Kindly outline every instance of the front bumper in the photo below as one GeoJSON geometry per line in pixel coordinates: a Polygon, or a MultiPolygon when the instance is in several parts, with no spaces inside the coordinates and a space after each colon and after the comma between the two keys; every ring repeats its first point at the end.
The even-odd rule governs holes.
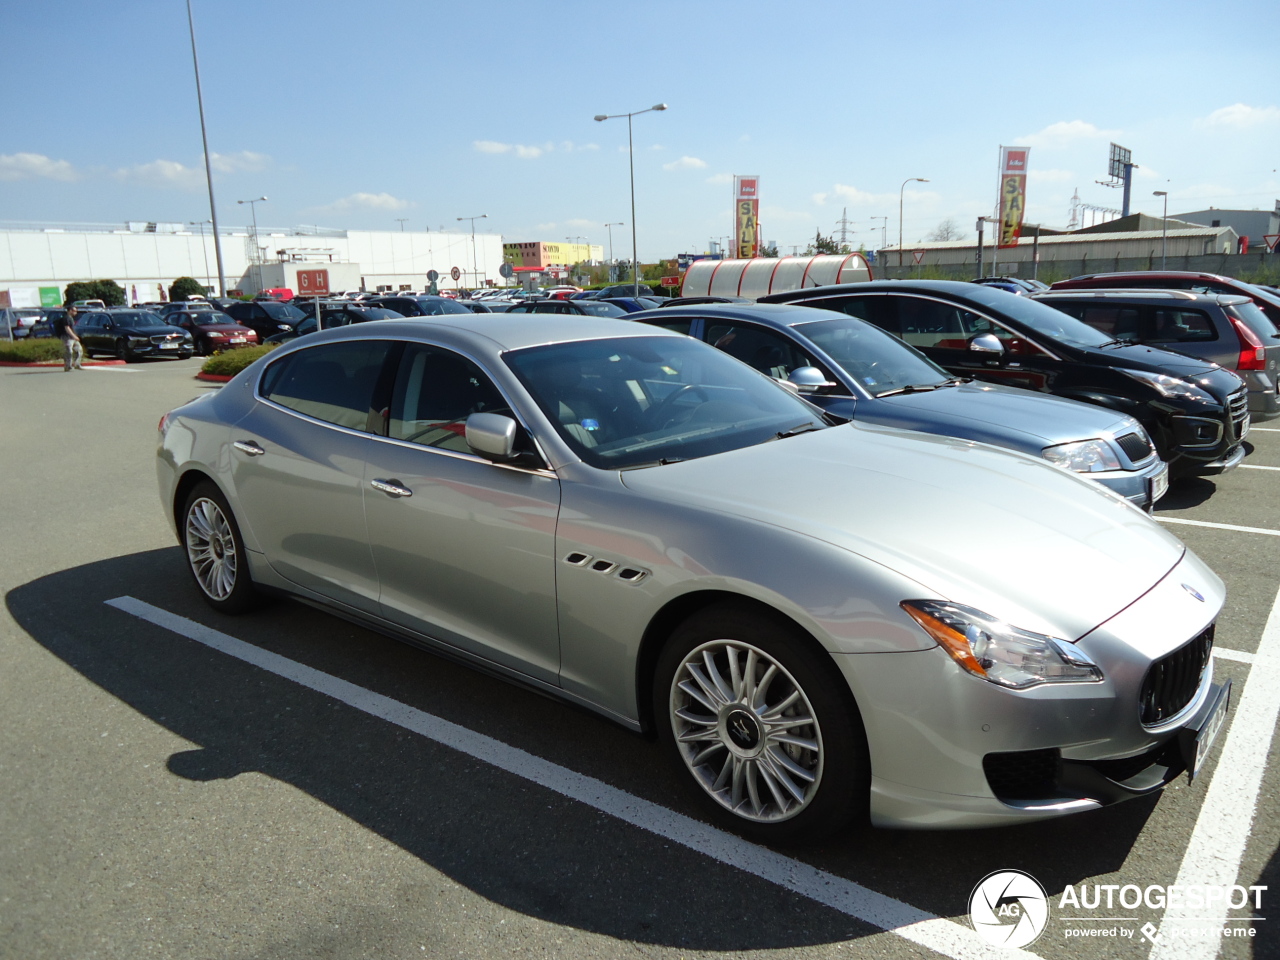
{"type": "Polygon", "coordinates": [[[1149,512],[1157,500],[1168,490],[1169,466],[1157,456],[1151,458],[1149,462],[1133,470],[1077,475],[1101,484],[1139,508],[1149,512]]]}
{"type": "Polygon", "coordinates": [[[1188,703],[1164,723],[1143,725],[1139,707],[1143,682],[1151,665],[1205,631],[1219,611],[1224,597],[1220,580],[1190,553],[1157,585],[1115,617],[1077,642],[1105,671],[1100,682],[1047,684],[1020,691],[1000,687],[963,672],[940,647],[918,652],[839,655],[835,657],[859,704],[867,735],[872,767],[871,818],[879,826],[930,828],[981,827],[1037,820],[1092,809],[1159,789],[1185,769],[1171,751],[1178,747],[1180,732],[1201,723],[1215,692],[1211,660],[1188,703]],[[997,780],[1004,798],[993,787],[987,758],[992,755],[1038,755],[1043,788],[1016,798],[997,780]],[[1182,584],[1194,587],[1205,600],[1196,600],[1182,584]]]}

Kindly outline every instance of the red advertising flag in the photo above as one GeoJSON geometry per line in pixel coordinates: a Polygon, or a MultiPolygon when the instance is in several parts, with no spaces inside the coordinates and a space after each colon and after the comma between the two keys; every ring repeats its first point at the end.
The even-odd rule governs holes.
{"type": "Polygon", "coordinates": [[[759,254],[759,221],[758,176],[736,176],[734,183],[734,256],[738,258],[756,258],[759,254]]]}
{"type": "Polygon", "coordinates": [[[1000,222],[998,247],[1016,247],[1021,234],[1025,213],[1026,183],[1029,147],[1002,147],[1000,165],[1000,222]]]}

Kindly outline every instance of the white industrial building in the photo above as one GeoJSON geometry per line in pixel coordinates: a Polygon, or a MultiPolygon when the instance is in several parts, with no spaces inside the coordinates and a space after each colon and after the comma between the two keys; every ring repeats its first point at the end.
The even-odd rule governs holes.
{"type": "MultiPolygon", "coordinates": [[[[504,283],[498,271],[503,261],[502,237],[492,234],[406,231],[365,231],[312,228],[285,229],[261,227],[255,240],[252,229],[234,228],[219,231],[227,287],[250,295],[264,288],[288,286],[296,290],[296,270],[329,268],[331,289],[422,290],[428,286],[428,271],[437,271],[439,288],[470,288],[504,283]],[[454,267],[460,272],[458,281],[451,279],[454,267]]],[[[161,298],[160,290],[181,276],[191,276],[216,290],[218,273],[212,231],[182,224],[132,222],[123,224],[19,224],[0,222],[0,287],[64,287],[72,281],[111,279],[121,284],[132,301],[153,301],[161,298]]]]}

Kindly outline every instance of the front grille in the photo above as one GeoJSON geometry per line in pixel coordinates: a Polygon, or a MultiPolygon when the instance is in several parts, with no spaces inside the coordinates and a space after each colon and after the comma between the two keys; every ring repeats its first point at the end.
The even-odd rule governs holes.
{"type": "Polygon", "coordinates": [[[1001,800],[1047,799],[1056,796],[1058,792],[1055,785],[1058,770],[1059,754],[1057,749],[1037,750],[986,754],[983,760],[983,769],[992,792],[1001,800]]]}
{"type": "Polygon", "coordinates": [[[156,335],[149,338],[152,343],[157,345],[169,342],[181,341],[183,338],[181,334],[165,334],[163,335],[156,335]]]}
{"type": "Polygon", "coordinates": [[[1205,631],[1183,646],[1152,664],[1143,682],[1140,700],[1142,723],[1147,726],[1158,724],[1174,716],[1191,702],[1199,686],[1210,660],[1215,626],[1210,625],[1205,631]]]}
{"type": "Polygon", "coordinates": [[[1247,389],[1243,387],[1228,396],[1228,406],[1232,427],[1232,433],[1233,439],[1241,439],[1245,425],[1249,418],[1247,389]]]}
{"type": "Polygon", "coordinates": [[[1136,464],[1147,459],[1154,453],[1154,449],[1149,439],[1145,434],[1134,432],[1120,437],[1116,440],[1121,449],[1131,462],[1136,464]]]}

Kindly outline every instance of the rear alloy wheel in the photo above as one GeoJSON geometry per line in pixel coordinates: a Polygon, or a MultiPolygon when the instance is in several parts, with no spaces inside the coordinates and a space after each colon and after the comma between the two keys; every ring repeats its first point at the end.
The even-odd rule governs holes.
{"type": "Polygon", "coordinates": [[[210,481],[203,481],[191,491],[184,506],[182,517],[182,538],[188,569],[205,599],[214,609],[227,614],[243,613],[258,605],[260,596],[248,574],[246,551],[233,515],[221,491],[210,481]]]}
{"type": "Polygon", "coordinates": [[[699,794],[730,829],[765,842],[792,840],[837,832],[865,811],[869,795],[869,769],[865,739],[858,711],[837,672],[790,621],[741,606],[724,603],[698,613],[676,631],[660,657],[653,705],[662,737],[692,779],[699,794]]]}

